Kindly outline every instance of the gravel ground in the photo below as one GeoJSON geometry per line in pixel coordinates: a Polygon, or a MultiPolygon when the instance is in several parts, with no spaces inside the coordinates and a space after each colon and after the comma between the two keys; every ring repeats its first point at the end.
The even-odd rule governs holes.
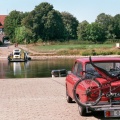
{"type": "Polygon", "coordinates": [[[64,77],[62,78],[32,78],[12,79],[1,79],[0,82],[0,120],[99,120],[105,120],[103,117],[103,113],[101,112],[94,113],[89,115],[85,117],[80,116],[78,111],[78,107],[76,103],[75,102],[70,104],[68,103],[67,103],[65,95],[65,79],[64,77]]]}

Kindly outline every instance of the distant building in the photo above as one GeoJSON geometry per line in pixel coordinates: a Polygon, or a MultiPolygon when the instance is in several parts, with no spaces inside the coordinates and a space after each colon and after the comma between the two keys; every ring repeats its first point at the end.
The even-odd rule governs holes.
{"type": "Polygon", "coordinates": [[[4,31],[4,21],[7,16],[8,15],[0,15],[0,33],[3,33],[4,31]]]}
{"type": "MultiPolygon", "coordinates": [[[[6,15],[0,15],[0,41],[4,43],[4,39],[6,39],[6,37],[4,33],[4,24],[5,18],[8,16],[6,15]]],[[[7,39],[9,39],[8,37],[7,39]]]]}

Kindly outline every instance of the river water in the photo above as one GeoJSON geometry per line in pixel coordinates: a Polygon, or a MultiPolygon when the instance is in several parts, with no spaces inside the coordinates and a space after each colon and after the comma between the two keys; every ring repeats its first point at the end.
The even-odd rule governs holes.
{"type": "Polygon", "coordinates": [[[0,72],[0,78],[36,78],[51,77],[51,71],[54,70],[66,69],[67,71],[71,70],[74,63],[74,59],[65,59],[61,58],[63,59],[44,60],[32,61],[33,60],[26,62],[10,62],[10,63],[6,60],[0,60],[0,67],[1,65],[0,72]]]}

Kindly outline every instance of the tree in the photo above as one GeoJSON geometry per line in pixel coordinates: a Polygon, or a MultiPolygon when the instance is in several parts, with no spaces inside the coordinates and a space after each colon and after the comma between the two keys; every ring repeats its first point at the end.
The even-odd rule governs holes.
{"type": "Polygon", "coordinates": [[[53,6],[46,2],[44,2],[35,7],[35,9],[31,12],[30,13],[27,17],[22,20],[22,23],[26,28],[31,29],[31,30],[33,34],[32,36],[34,40],[34,42],[37,42],[38,38],[43,39],[43,41],[50,39],[53,39],[60,38],[61,34],[62,36],[62,31],[59,29],[62,28],[62,23],[61,16],[59,12],[54,10],[53,7],[53,6]]]}
{"type": "Polygon", "coordinates": [[[44,25],[44,36],[43,34],[44,38],[42,39],[47,40],[54,40],[63,38],[63,33],[64,27],[62,19],[60,12],[59,12],[55,10],[52,10],[48,12],[46,19],[46,21],[44,25]]]}
{"type": "Polygon", "coordinates": [[[104,31],[105,33],[105,37],[108,39],[113,39],[114,33],[114,24],[113,17],[111,15],[107,15],[104,13],[102,13],[98,15],[96,21],[95,22],[100,24],[100,25],[104,31]]]}
{"type": "Polygon", "coordinates": [[[118,15],[115,15],[113,19],[114,19],[114,31],[116,38],[116,39],[120,39],[120,14],[116,14],[118,15]]]}
{"type": "Polygon", "coordinates": [[[66,40],[73,39],[77,39],[77,28],[79,23],[77,19],[71,14],[67,12],[63,12],[61,13],[64,25],[64,39],[68,39],[66,40]]]}
{"type": "Polygon", "coordinates": [[[15,35],[15,28],[19,27],[20,25],[21,27],[21,22],[23,13],[15,10],[11,12],[10,13],[6,18],[4,24],[4,30],[6,35],[9,36],[10,40],[12,40],[12,42],[16,42],[14,41],[15,35]]]}
{"type": "Polygon", "coordinates": [[[22,31],[23,31],[23,27],[25,27],[25,30],[29,31],[30,35],[28,36],[33,39],[32,40],[34,43],[38,41],[37,40],[41,39],[44,41],[51,40],[76,39],[77,37],[77,33],[78,21],[74,16],[69,13],[65,12],[61,13],[60,12],[53,9],[53,6],[46,2],[43,2],[34,8],[31,12],[22,14],[24,13],[17,11],[12,11],[6,19],[5,24],[5,30],[6,36],[7,34],[14,43],[17,38],[20,43],[22,40],[22,38],[18,35],[20,35],[19,32],[22,31]]]}
{"type": "Polygon", "coordinates": [[[31,12],[30,12],[28,16],[25,17],[22,21],[22,25],[26,27],[26,28],[31,30],[33,34],[32,37],[34,41],[34,42],[38,42],[37,41],[39,38],[43,40],[44,41],[48,40],[52,40],[61,39],[63,35],[63,28],[64,28],[61,15],[60,12],[57,11],[53,9],[53,6],[46,2],[44,2],[35,7],[35,9],[31,12]]]}
{"type": "Polygon", "coordinates": [[[25,28],[32,29],[33,27],[33,20],[35,16],[35,11],[34,10],[29,13],[22,19],[21,24],[21,25],[27,27],[25,28]]]}
{"type": "Polygon", "coordinates": [[[50,11],[53,10],[53,6],[46,2],[44,2],[35,7],[34,12],[35,10],[35,15],[33,19],[33,30],[35,33],[36,39],[42,38],[44,41],[45,37],[44,36],[46,31],[45,30],[45,25],[47,21],[47,16],[50,11]]]}
{"type": "Polygon", "coordinates": [[[86,35],[87,37],[86,30],[86,29],[89,24],[86,20],[80,23],[79,24],[77,28],[77,35],[79,40],[86,40],[86,35]]]}
{"type": "Polygon", "coordinates": [[[17,27],[15,30],[15,42],[18,43],[25,43],[23,42],[28,43],[30,43],[31,38],[32,34],[32,33],[30,30],[29,32],[29,28],[28,30],[25,26],[20,26],[22,27],[17,27]]]}
{"type": "Polygon", "coordinates": [[[98,42],[103,42],[105,39],[104,35],[105,37],[104,32],[102,28],[99,23],[94,22],[94,23],[89,24],[86,29],[86,33],[87,35],[86,39],[89,40],[90,40],[95,43],[98,42]]]}
{"type": "Polygon", "coordinates": [[[35,11],[34,10],[30,12],[27,16],[22,19],[21,24],[23,27],[24,25],[27,31],[27,33],[29,33],[29,35],[26,36],[26,39],[28,39],[28,42],[30,38],[31,40],[32,38],[32,42],[35,42],[33,43],[37,42],[38,38],[37,40],[37,36],[34,30],[36,28],[33,28],[35,27],[34,23],[35,25],[34,21],[35,22],[34,20],[35,16],[35,11]],[[31,35],[31,33],[32,33],[32,34],[31,35]],[[33,26],[34,25],[34,27],[33,26]],[[28,38],[27,37],[28,36],[28,38]]]}

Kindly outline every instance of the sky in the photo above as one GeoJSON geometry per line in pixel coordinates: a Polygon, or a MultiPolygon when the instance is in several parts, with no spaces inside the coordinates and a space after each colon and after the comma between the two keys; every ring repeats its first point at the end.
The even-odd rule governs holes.
{"type": "Polygon", "coordinates": [[[68,12],[72,14],[79,22],[86,20],[90,23],[94,22],[98,15],[102,13],[108,14],[112,16],[115,16],[116,14],[120,14],[120,0],[1,0],[2,2],[0,4],[0,15],[7,15],[12,11],[14,10],[22,12],[32,12],[30,11],[34,10],[35,6],[39,6],[38,5],[43,2],[47,2],[52,5],[53,5],[54,9],[59,11],[60,12],[68,12]]]}

